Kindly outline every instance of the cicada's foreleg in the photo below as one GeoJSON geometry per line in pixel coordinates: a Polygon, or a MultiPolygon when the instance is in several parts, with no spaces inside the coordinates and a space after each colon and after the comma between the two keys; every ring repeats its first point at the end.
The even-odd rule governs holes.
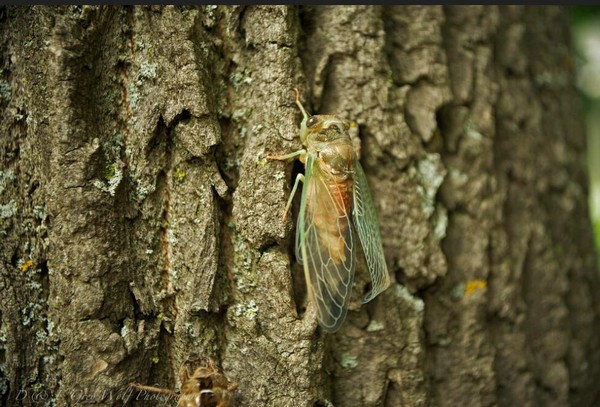
{"type": "MultiPolygon", "coordinates": [[[[305,162],[306,156],[306,149],[302,149],[285,155],[277,156],[267,156],[266,159],[270,160],[285,161],[293,159],[299,157],[302,162],[305,162]]],[[[287,203],[282,217],[282,221],[285,221],[293,200],[293,198],[297,190],[298,185],[300,181],[304,182],[304,175],[299,173],[296,178],[289,198],[287,203]]]]}
{"type": "Polygon", "coordinates": [[[300,182],[304,182],[305,178],[303,174],[298,174],[295,180],[290,196],[288,200],[282,217],[282,221],[286,221],[285,220],[290,209],[293,201],[293,198],[297,190],[297,188],[300,182]]]}
{"type": "Polygon", "coordinates": [[[173,397],[179,397],[179,393],[173,390],[169,389],[143,385],[136,383],[130,383],[129,385],[132,387],[136,388],[138,391],[149,392],[157,393],[162,394],[173,397]]]}
{"type": "Polygon", "coordinates": [[[293,159],[300,156],[300,160],[304,162],[303,158],[304,158],[306,154],[306,149],[302,149],[297,151],[284,155],[278,156],[274,156],[270,155],[266,156],[266,159],[269,160],[285,161],[293,159]]]}

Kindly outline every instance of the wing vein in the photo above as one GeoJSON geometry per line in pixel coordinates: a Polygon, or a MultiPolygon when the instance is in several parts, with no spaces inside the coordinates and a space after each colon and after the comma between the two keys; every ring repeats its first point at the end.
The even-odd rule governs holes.
{"type": "Polygon", "coordinates": [[[324,179],[324,175],[318,167],[315,157],[307,154],[305,175],[300,212],[297,226],[299,229],[296,235],[296,252],[304,267],[309,295],[313,299],[316,306],[318,319],[322,327],[329,332],[337,330],[345,318],[349,300],[354,268],[354,243],[352,237],[352,223],[349,215],[344,206],[343,191],[338,185],[330,186],[324,179]]]}

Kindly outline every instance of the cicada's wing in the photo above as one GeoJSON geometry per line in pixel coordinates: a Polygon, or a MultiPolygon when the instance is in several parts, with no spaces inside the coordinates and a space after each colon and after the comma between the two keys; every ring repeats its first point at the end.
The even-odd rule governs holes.
{"type": "Polygon", "coordinates": [[[298,216],[296,250],[298,260],[303,263],[309,296],[316,306],[319,323],[325,331],[334,332],[340,327],[346,316],[354,272],[354,249],[353,234],[349,211],[345,207],[344,202],[352,202],[345,198],[342,188],[332,187],[326,184],[313,156],[307,155],[305,176],[300,211],[298,216]]]}
{"type": "Polygon", "coordinates": [[[364,296],[361,301],[364,303],[368,302],[388,287],[390,283],[390,279],[386,264],[380,235],[379,224],[374,204],[372,199],[364,172],[359,162],[356,160],[354,179],[354,195],[353,218],[354,222],[363,250],[372,281],[372,286],[371,291],[364,296]]]}

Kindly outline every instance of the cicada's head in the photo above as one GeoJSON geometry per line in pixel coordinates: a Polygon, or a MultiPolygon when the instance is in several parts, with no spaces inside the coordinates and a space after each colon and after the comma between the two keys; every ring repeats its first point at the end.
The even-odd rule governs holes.
{"type": "Polygon", "coordinates": [[[300,139],[304,146],[311,142],[327,142],[342,138],[348,138],[349,125],[347,121],[335,115],[309,115],[303,107],[299,99],[299,93],[296,88],[296,103],[300,109],[303,115],[303,119],[300,126],[300,139]]]}

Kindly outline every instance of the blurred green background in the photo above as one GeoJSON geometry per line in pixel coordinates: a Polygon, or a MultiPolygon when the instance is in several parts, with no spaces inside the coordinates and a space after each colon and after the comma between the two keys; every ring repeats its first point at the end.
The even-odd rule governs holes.
{"type": "Polygon", "coordinates": [[[597,253],[600,253],[600,6],[571,6],[570,11],[577,70],[577,83],[582,95],[585,111],[585,118],[587,126],[588,148],[587,160],[590,174],[590,188],[589,203],[592,220],[594,225],[597,253]]]}

